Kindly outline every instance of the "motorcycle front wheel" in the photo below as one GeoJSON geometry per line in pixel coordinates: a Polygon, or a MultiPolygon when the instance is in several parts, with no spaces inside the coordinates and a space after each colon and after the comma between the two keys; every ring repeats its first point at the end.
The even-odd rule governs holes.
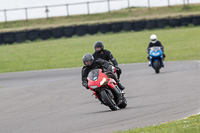
{"type": "Polygon", "coordinates": [[[153,62],[154,68],[156,73],[159,73],[160,71],[160,65],[161,67],[160,61],[157,60],[153,62]]]}
{"type": "Polygon", "coordinates": [[[110,93],[108,93],[104,90],[100,92],[100,94],[102,97],[102,98],[106,104],[108,106],[109,106],[110,109],[114,111],[117,110],[117,106],[114,100],[109,94],[110,93]]]}

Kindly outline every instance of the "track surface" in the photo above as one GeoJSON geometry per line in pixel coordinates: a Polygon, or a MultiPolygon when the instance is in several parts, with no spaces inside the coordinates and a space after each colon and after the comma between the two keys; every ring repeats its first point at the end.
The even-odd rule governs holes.
{"type": "Polygon", "coordinates": [[[184,118],[187,116],[200,112],[200,61],[183,61],[179,62],[165,62],[165,68],[161,70],[161,74],[155,74],[152,68],[147,67],[147,63],[121,65],[123,72],[121,79],[121,83],[126,86],[126,96],[128,103],[127,109],[112,111],[107,107],[99,103],[99,101],[92,96],[92,92],[82,87],[80,77],[81,68],[65,69],[23,72],[0,74],[0,132],[3,133],[80,133],[103,133],[124,130],[132,128],[141,127],[184,118]]]}

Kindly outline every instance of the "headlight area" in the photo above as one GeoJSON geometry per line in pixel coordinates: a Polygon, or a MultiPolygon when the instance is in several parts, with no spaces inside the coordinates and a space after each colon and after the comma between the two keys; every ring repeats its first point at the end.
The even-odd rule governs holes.
{"type": "Polygon", "coordinates": [[[107,81],[105,77],[104,77],[100,83],[100,87],[101,86],[105,84],[107,84],[107,82],[105,81],[107,81]]]}
{"type": "Polygon", "coordinates": [[[155,56],[157,56],[161,53],[157,52],[159,53],[151,53],[155,56]]]}

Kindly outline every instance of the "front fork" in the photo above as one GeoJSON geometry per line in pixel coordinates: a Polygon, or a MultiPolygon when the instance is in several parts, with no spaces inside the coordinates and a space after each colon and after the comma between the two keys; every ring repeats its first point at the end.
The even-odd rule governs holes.
{"type": "Polygon", "coordinates": [[[118,105],[121,104],[122,100],[121,102],[122,97],[122,93],[117,84],[115,80],[111,78],[108,83],[109,89],[110,87],[113,95],[114,95],[116,104],[118,105]]]}

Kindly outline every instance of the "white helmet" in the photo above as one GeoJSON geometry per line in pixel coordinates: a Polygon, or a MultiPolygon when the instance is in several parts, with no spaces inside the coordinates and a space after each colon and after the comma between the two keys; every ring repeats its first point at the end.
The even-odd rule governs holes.
{"type": "Polygon", "coordinates": [[[153,33],[150,37],[150,39],[152,43],[156,43],[157,41],[157,36],[154,34],[153,33]]]}

